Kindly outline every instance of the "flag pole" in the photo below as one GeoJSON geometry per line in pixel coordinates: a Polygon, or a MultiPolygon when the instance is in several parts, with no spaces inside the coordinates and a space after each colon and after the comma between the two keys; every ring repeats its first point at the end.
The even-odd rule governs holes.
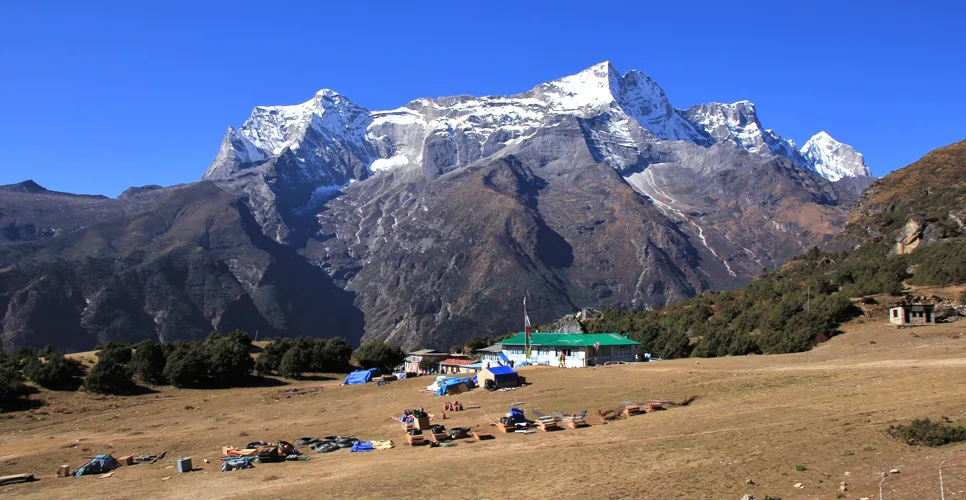
{"type": "Polygon", "coordinates": [[[524,315],[525,331],[525,360],[528,364],[530,362],[531,352],[531,326],[527,309],[526,297],[525,295],[523,302],[524,315]]]}

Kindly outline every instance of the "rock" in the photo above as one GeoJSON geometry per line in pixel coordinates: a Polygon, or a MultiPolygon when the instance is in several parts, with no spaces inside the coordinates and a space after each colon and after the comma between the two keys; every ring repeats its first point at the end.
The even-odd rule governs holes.
{"type": "Polygon", "coordinates": [[[754,496],[746,494],[739,500],[756,500],[754,496]]]}
{"type": "Polygon", "coordinates": [[[844,471],[844,475],[847,476],[851,476],[851,472],[846,471],[845,473],[844,471]]]}
{"type": "Polygon", "coordinates": [[[804,489],[804,485],[803,484],[799,482],[794,484],[793,487],[799,489],[804,489]]]}
{"type": "Polygon", "coordinates": [[[891,475],[892,474],[899,474],[900,472],[900,470],[896,468],[894,468],[889,471],[891,475]]]}
{"type": "Polygon", "coordinates": [[[920,236],[923,229],[919,222],[913,219],[909,219],[903,228],[896,237],[896,243],[891,253],[896,254],[906,254],[910,253],[918,247],[921,241],[920,236]]]}
{"type": "Polygon", "coordinates": [[[745,482],[746,485],[751,485],[755,484],[753,480],[749,478],[745,482]]]}

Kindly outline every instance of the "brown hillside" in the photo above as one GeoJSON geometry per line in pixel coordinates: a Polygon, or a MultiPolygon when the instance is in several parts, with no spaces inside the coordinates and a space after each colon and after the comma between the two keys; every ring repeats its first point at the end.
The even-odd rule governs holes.
{"type": "Polygon", "coordinates": [[[286,386],[201,391],[159,388],[159,393],[128,397],[96,397],[80,392],[41,392],[46,405],[38,410],[3,415],[0,425],[0,475],[28,472],[37,473],[38,482],[3,487],[14,496],[30,498],[395,498],[458,497],[463,498],[563,498],[736,499],[745,494],[793,499],[838,498],[840,482],[847,482],[847,499],[876,498],[883,472],[898,469],[882,482],[884,499],[937,498],[937,466],[943,459],[946,496],[966,489],[966,444],[927,449],[909,446],[888,436],[887,427],[921,417],[966,422],[961,396],[966,390],[966,331],[961,323],[897,330],[874,320],[844,326],[845,333],[807,353],[674,361],[587,369],[521,368],[533,385],[510,392],[473,391],[457,397],[463,404],[483,407],[452,414],[443,424],[491,429],[484,418],[497,416],[518,400],[527,412],[614,409],[624,400],[681,399],[692,393],[700,396],[691,406],[642,415],[590,428],[529,435],[496,434],[495,440],[473,443],[458,441],[454,448],[403,447],[403,430],[388,416],[418,405],[437,413],[444,399],[418,391],[430,382],[428,377],[399,381],[386,386],[338,387],[338,380],[293,383],[286,386]],[[307,449],[311,461],[256,465],[254,469],[221,474],[217,458],[222,445],[332,434],[354,435],[366,439],[393,439],[397,447],[383,452],[317,454],[307,449]],[[162,462],[118,468],[112,477],[54,478],[58,464],[77,466],[96,453],[137,454],[168,450],[162,462]],[[199,471],[178,475],[173,460],[190,455],[199,471]],[[286,398],[290,389],[322,386],[322,390],[286,398]]]}

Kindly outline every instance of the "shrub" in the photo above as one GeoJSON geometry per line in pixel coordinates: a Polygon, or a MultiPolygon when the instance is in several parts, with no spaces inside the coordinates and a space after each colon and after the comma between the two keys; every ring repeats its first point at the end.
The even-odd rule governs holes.
{"type": "Polygon", "coordinates": [[[227,337],[220,337],[216,334],[212,334],[203,344],[203,350],[207,360],[207,377],[212,385],[227,386],[237,385],[237,381],[247,378],[252,372],[254,368],[254,361],[250,353],[251,342],[245,334],[239,336],[232,334],[227,337]]]}
{"type": "Polygon", "coordinates": [[[301,378],[303,373],[311,370],[312,360],[312,351],[304,348],[304,346],[296,344],[287,350],[280,363],[277,370],[283,377],[296,379],[301,378]]]}
{"type": "Polygon", "coordinates": [[[166,382],[164,371],[166,360],[163,347],[159,344],[151,341],[145,341],[136,345],[131,359],[130,366],[135,376],[141,381],[145,383],[156,385],[162,384],[166,382]]]}
{"type": "Polygon", "coordinates": [[[191,387],[198,387],[204,384],[207,377],[207,370],[205,356],[196,343],[190,344],[179,341],[166,356],[166,362],[163,372],[164,379],[171,385],[178,388],[191,387]]]}
{"type": "Polygon", "coordinates": [[[365,369],[378,368],[383,371],[390,371],[405,360],[406,354],[402,349],[397,346],[383,342],[377,341],[373,341],[361,345],[359,349],[355,351],[355,359],[365,369]]]}
{"type": "Polygon", "coordinates": [[[101,348],[97,351],[96,355],[99,361],[109,359],[119,364],[125,365],[131,362],[133,354],[132,349],[130,345],[118,344],[113,342],[102,344],[101,348]]]}
{"type": "Polygon", "coordinates": [[[419,369],[428,372],[438,372],[440,362],[438,358],[425,356],[420,359],[420,361],[418,365],[419,369]]]}
{"type": "Polygon", "coordinates": [[[966,305],[966,290],[964,290],[960,295],[959,299],[960,303],[966,305]]]}
{"type": "Polygon", "coordinates": [[[81,370],[80,363],[75,360],[66,358],[62,353],[48,350],[48,354],[44,360],[34,357],[28,358],[23,365],[23,373],[30,380],[42,387],[49,389],[76,389],[78,380],[81,370]]]}
{"type": "Polygon", "coordinates": [[[485,335],[479,335],[481,336],[474,337],[466,341],[464,345],[464,349],[474,351],[491,346],[492,344],[492,339],[485,335]]]}
{"type": "Polygon", "coordinates": [[[8,366],[0,366],[0,409],[10,409],[15,408],[25,400],[33,390],[24,383],[23,377],[19,371],[8,366]]]}
{"type": "Polygon", "coordinates": [[[130,394],[136,387],[132,379],[132,371],[126,366],[110,356],[99,360],[91,369],[85,380],[84,385],[88,391],[95,393],[106,394],[130,394]]]}
{"type": "Polygon", "coordinates": [[[804,472],[808,470],[808,469],[805,465],[801,464],[797,464],[796,467],[796,471],[800,472],[804,472]]]}
{"type": "Polygon", "coordinates": [[[966,427],[938,422],[933,422],[927,418],[914,420],[909,426],[889,426],[888,433],[892,436],[902,440],[911,445],[924,445],[932,447],[966,441],[966,427]]]}
{"type": "Polygon", "coordinates": [[[223,338],[217,333],[212,333],[205,341],[189,343],[179,342],[167,350],[163,376],[168,383],[176,387],[227,387],[236,386],[246,381],[256,365],[250,354],[251,341],[246,334],[234,332],[223,338]]]}
{"type": "Polygon", "coordinates": [[[256,361],[256,369],[261,373],[268,373],[274,371],[285,377],[292,378],[299,378],[306,372],[325,373],[340,373],[349,371],[352,352],[351,346],[342,338],[322,339],[307,337],[300,337],[296,339],[284,338],[273,339],[265,348],[256,361]]]}

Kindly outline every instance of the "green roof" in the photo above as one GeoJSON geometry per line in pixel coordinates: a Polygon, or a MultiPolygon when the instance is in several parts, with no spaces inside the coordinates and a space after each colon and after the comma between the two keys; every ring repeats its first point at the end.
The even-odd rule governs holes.
{"type": "MultiPolygon", "coordinates": [[[[597,341],[602,346],[625,345],[639,345],[639,342],[634,341],[616,333],[592,334],[539,333],[531,333],[531,345],[538,346],[566,346],[570,347],[593,346],[597,341]]],[[[520,332],[508,339],[498,342],[498,344],[507,345],[525,345],[525,333],[520,332]]]]}

